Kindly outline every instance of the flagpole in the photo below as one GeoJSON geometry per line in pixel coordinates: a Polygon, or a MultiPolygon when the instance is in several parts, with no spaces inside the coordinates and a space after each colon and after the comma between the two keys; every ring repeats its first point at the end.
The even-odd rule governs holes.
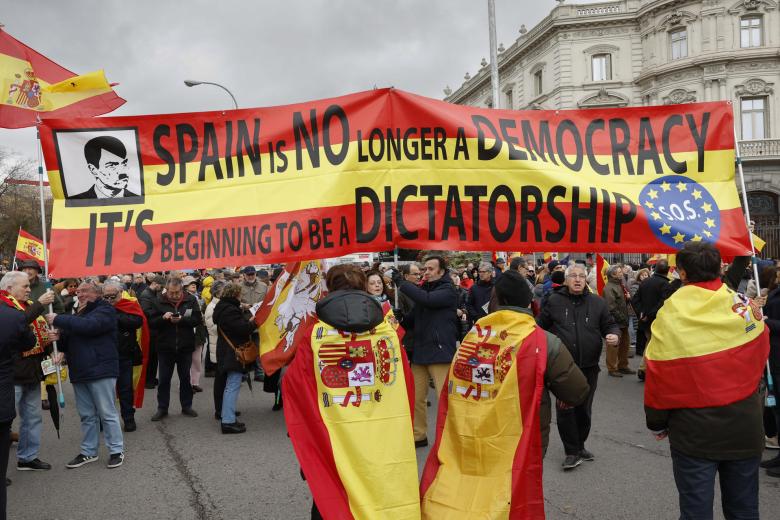
{"type": "MultiPolygon", "coordinates": [[[[12,265],[12,270],[15,271],[17,270],[17,261],[16,257],[17,257],[16,253],[17,251],[15,249],[12,265]]],[[[19,238],[21,233],[22,227],[20,224],[19,230],[17,236],[17,248],[18,246],[19,238]]],[[[2,27],[1,23],[0,27],[2,27]]]]}
{"type": "MultiPolygon", "coordinates": [[[[395,270],[400,272],[398,268],[398,248],[396,245],[394,248],[394,266],[395,270]]],[[[394,292],[395,302],[395,309],[399,308],[399,289],[400,288],[396,287],[394,292]]]]}
{"type": "MultiPolygon", "coordinates": [[[[40,211],[43,248],[44,262],[44,275],[45,283],[49,284],[48,247],[46,229],[46,218],[44,198],[43,160],[39,129],[36,126],[36,135],[38,143],[38,164],[40,211]]],[[[57,382],[58,403],[61,409],[65,407],[65,403],[60,370],[60,365],[55,363],[57,382]]],[[[56,359],[59,353],[56,339],[52,344],[53,348],[53,357],[56,359]]],[[[49,307],[49,313],[53,313],[53,306],[50,302],[49,307]]]]}
{"type": "MultiPolygon", "coordinates": [[[[739,144],[737,136],[736,126],[733,127],[734,139],[735,159],[737,167],[746,222],[751,248],[751,261],[756,288],[756,292],[757,296],[761,296],[761,288],[755,247],[752,230],[750,228],[750,211],[748,203],[746,188],[739,144]]],[[[769,361],[768,359],[766,364],[768,388],[773,398],[773,383],[769,361]]],[[[767,400],[767,406],[776,406],[773,399],[770,405],[769,394],[767,400]]]]}

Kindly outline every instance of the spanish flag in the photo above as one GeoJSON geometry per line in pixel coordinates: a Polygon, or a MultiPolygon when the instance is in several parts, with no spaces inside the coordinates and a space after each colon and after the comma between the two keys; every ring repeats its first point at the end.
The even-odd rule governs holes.
{"type": "Polygon", "coordinates": [[[610,266],[610,264],[604,259],[602,255],[596,253],[597,284],[597,294],[602,296],[604,288],[608,281],[608,277],[607,272],[610,266]]]}
{"type": "Polygon", "coordinates": [[[137,341],[141,349],[142,355],[142,365],[133,367],[133,377],[132,379],[134,391],[134,408],[141,408],[143,405],[145,385],[144,384],[148,363],[150,340],[150,331],[146,317],[139,304],[138,299],[123,290],[122,297],[115,305],[116,309],[126,313],[136,315],[142,317],[142,327],[136,331],[137,341]]]}
{"type": "Polygon", "coordinates": [[[754,233],[750,233],[752,234],[753,245],[756,252],[759,253],[762,251],[766,244],[764,240],[754,233]]]}
{"type": "Polygon", "coordinates": [[[479,320],[463,340],[452,363],[446,384],[440,396],[436,440],[427,460],[421,481],[422,511],[423,519],[544,519],[544,503],[542,483],[542,452],[539,414],[547,356],[545,332],[536,326],[533,316],[501,309],[479,320]]]}
{"type": "Polygon", "coordinates": [[[35,260],[41,265],[43,265],[45,261],[43,241],[28,233],[20,228],[17,241],[15,256],[20,260],[35,260]]]}
{"type": "Polygon", "coordinates": [[[769,353],[769,332],[763,321],[761,310],[753,301],[731,290],[718,279],[708,282],[687,284],[674,293],[662,306],[652,326],[652,338],[646,350],[647,370],[645,389],[645,406],[657,409],[695,408],[724,406],[746,398],[757,389],[769,353]]]}
{"type": "Polygon", "coordinates": [[[126,102],[112,90],[102,70],[79,76],[55,63],[33,49],[20,42],[0,29],[0,93],[0,128],[18,128],[34,126],[39,116],[54,117],[91,117],[111,112],[126,102]]]}
{"type": "Polygon", "coordinates": [[[292,444],[318,509],[324,518],[343,520],[420,520],[417,465],[412,424],[414,389],[410,368],[400,341],[390,324],[385,320],[374,329],[363,333],[344,333],[321,321],[315,320],[304,331],[294,359],[282,379],[285,419],[292,444]]]}
{"type": "Polygon", "coordinates": [[[284,271],[276,280],[269,289],[264,300],[253,317],[258,325],[260,358],[265,373],[270,375],[291,362],[301,333],[309,323],[316,320],[315,307],[317,302],[326,295],[323,263],[319,260],[290,263],[285,266],[284,271]]]}
{"type": "Polygon", "coordinates": [[[544,252],[543,255],[543,263],[548,263],[553,260],[558,260],[558,253],[556,252],[544,252]]]}

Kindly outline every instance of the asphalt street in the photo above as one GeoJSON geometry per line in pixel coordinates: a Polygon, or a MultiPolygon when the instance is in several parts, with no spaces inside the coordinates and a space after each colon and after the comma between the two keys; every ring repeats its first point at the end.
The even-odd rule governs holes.
{"type": "MultiPolygon", "coordinates": [[[[254,392],[242,387],[238,408],[249,431],[240,435],[222,435],[213,414],[211,379],[203,379],[204,393],[196,394],[194,407],[201,415],[193,419],[181,415],[177,406],[171,406],[171,416],[155,424],[149,420],[155,409],[155,390],[148,391],[145,407],[137,412],[138,431],[125,434],[126,458],[123,467],[106,469],[108,454],[101,444],[100,461],[70,471],[64,465],[79,452],[80,430],[71,385],[66,383],[66,406],[59,440],[46,411],[40,458],[54,465],[48,472],[20,472],[15,469],[15,447],[11,451],[8,475],[14,482],[8,490],[8,519],[110,520],[115,519],[170,519],[193,520],[246,518],[259,519],[308,519],[311,499],[286,434],[282,412],[272,412],[272,397],[255,384],[254,392]]],[[[612,378],[602,371],[595,400],[593,429],[587,446],[596,458],[565,474],[560,466],[565,455],[554,424],[544,468],[546,510],[548,519],[674,519],[678,514],[668,443],[655,441],[645,428],[642,401],[643,386],[634,377],[612,378]]],[[[780,515],[780,480],[765,476],[762,469],[760,484],[761,518],[774,519],[780,515]]],[[[431,391],[429,430],[433,431],[435,399],[431,391]]],[[[417,455],[421,467],[428,453],[421,448],[417,455]]],[[[175,376],[172,395],[178,395],[175,376]]],[[[716,504],[716,518],[723,516],[716,504]]],[[[766,459],[775,452],[765,451],[766,459]]]]}

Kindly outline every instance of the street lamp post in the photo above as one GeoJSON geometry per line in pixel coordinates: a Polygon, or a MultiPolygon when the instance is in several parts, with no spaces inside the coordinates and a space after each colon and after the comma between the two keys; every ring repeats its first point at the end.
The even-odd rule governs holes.
{"type": "Polygon", "coordinates": [[[220,88],[227,92],[231,98],[233,102],[235,109],[239,108],[238,104],[234,96],[229,89],[222,85],[214,82],[201,81],[191,80],[184,80],[184,84],[189,87],[192,87],[200,85],[212,85],[220,88]]]}

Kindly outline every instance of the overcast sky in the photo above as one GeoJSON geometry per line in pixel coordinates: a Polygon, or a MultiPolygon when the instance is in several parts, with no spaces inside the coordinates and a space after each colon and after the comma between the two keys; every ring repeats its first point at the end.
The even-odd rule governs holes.
{"type": "MultiPolygon", "coordinates": [[[[278,105],[335,96],[378,87],[391,86],[435,98],[442,98],[444,86],[459,87],[466,71],[475,74],[483,57],[489,58],[487,0],[283,0],[272,2],[253,0],[146,0],[54,1],[12,1],[0,15],[6,32],[78,75],[103,68],[110,82],[121,83],[115,90],[128,102],[110,115],[128,115],[215,110],[233,107],[228,95],[214,86],[185,87],[183,79],[214,81],[229,87],[242,108],[278,105]]],[[[521,23],[531,28],[554,8],[555,0],[496,0],[497,40],[508,48],[517,38],[521,23]]],[[[35,130],[0,130],[0,145],[29,157],[36,157],[35,130]]]]}

